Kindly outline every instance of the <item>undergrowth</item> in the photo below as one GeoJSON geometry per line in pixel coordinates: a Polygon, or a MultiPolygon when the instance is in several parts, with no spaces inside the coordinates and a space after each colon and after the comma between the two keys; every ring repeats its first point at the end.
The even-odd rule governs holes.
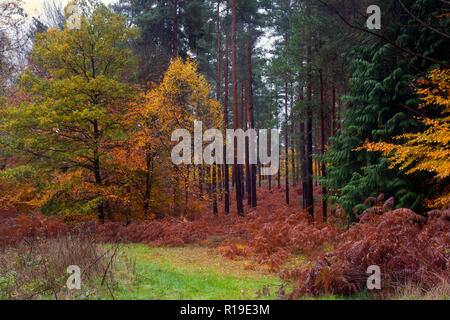
{"type": "MultiPolygon", "coordinates": [[[[244,267],[251,270],[257,265],[263,265],[269,270],[279,273],[284,280],[297,282],[293,291],[279,295],[283,298],[330,295],[349,296],[364,292],[368,276],[366,272],[368,265],[380,266],[383,289],[370,294],[374,297],[398,296],[399,288],[416,287],[427,292],[439,287],[448,289],[449,277],[450,220],[450,210],[434,210],[424,217],[408,209],[392,210],[394,198],[384,201],[384,196],[367,200],[373,207],[365,211],[359,218],[359,222],[347,228],[342,227],[339,209],[333,215],[329,212],[329,222],[316,222],[295,202],[288,206],[278,202],[283,189],[270,191],[260,188],[258,192],[259,206],[254,209],[246,207],[246,217],[240,217],[234,211],[228,215],[215,215],[205,212],[187,217],[166,217],[161,220],[136,221],[129,224],[121,222],[107,222],[103,225],[92,223],[82,227],[92,231],[96,241],[104,243],[142,243],[157,247],[180,247],[191,243],[215,248],[217,252],[230,259],[244,259],[251,262],[244,267]],[[286,264],[292,257],[303,255],[310,263],[286,264]]],[[[53,237],[70,232],[76,227],[64,223],[55,218],[50,218],[39,215],[23,215],[5,218],[6,222],[0,225],[0,243],[4,246],[17,244],[21,239],[40,236],[53,237]]],[[[302,190],[292,190],[292,199],[302,190]]],[[[57,243],[64,238],[55,238],[57,243]]],[[[316,210],[321,211],[319,203],[316,210]]]]}

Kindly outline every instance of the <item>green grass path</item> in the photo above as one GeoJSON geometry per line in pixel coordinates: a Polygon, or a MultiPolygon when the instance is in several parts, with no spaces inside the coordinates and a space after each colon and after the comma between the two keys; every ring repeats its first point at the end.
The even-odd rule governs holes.
{"type": "Polygon", "coordinates": [[[275,299],[277,290],[282,283],[276,273],[272,273],[260,267],[254,270],[245,270],[244,266],[250,262],[246,261],[231,261],[216,253],[214,249],[202,247],[164,248],[150,248],[145,245],[123,245],[120,250],[122,254],[116,267],[116,273],[120,278],[117,290],[115,292],[115,299],[145,299],[149,300],[156,299],[160,300],[169,299],[198,299],[202,300],[219,299],[256,299],[263,286],[269,286],[270,295],[259,298],[264,299],[275,299]]]}

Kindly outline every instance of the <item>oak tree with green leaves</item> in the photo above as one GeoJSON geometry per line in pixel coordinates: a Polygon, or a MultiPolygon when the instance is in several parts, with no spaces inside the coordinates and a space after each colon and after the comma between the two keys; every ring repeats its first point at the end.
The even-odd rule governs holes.
{"type": "Polygon", "coordinates": [[[57,208],[62,213],[66,207],[67,212],[74,211],[74,205],[78,211],[87,212],[97,208],[100,221],[104,221],[105,213],[105,204],[108,197],[110,150],[126,136],[119,124],[128,102],[133,98],[133,88],[126,81],[132,76],[133,58],[128,43],[137,36],[136,28],[128,27],[124,16],[114,13],[98,2],[80,2],[81,22],[79,29],[66,27],[62,30],[52,29],[39,35],[30,55],[33,65],[20,78],[21,88],[29,98],[19,105],[8,108],[2,116],[1,130],[8,133],[1,142],[4,147],[16,153],[23,153],[22,159],[26,159],[22,164],[4,172],[12,177],[20,172],[19,176],[24,176],[24,172],[28,172],[44,179],[35,185],[37,193],[42,193],[40,207],[57,208]]]}

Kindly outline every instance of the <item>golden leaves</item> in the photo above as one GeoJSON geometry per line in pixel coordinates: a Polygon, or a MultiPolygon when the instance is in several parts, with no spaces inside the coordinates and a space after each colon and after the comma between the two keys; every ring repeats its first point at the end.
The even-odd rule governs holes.
{"type": "MultiPolygon", "coordinates": [[[[375,143],[367,141],[364,146],[356,149],[357,151],[364,150],[371,152],[380,151],[388,158],[391,163],[391,168],[396,167],[405,170],[407,174],[411,174],[421,171],[426,171],[435,173],[435,180],[444,179],[450,177],[450,150],[449,146],[450,138],[450,116],[444,116],[450,112],[450,69],[435,69],[430,72],[427,79],[420,79],[415,82],[418,86],[414,90],[423,102],[419,107],[425,107],[431,105],[437,105],[441,107],[442,118],[417,118],[429,128],[422,132],[405,134],[395,138],[404,142],[400,144],[380,142],[375,143]]],[[[450,203],[450,190],[447,189],[442,196],[440,195],[428,204],[432,207],[437,207],[446,208],[450,203]]]]}

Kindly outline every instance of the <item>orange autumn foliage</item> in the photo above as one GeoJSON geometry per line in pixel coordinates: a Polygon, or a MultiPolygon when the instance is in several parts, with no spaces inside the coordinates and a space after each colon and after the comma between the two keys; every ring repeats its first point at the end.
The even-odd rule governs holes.
{"type": "Polygon", "coordinates": [[[447,208],[450,204],[450,188],[447,181],[450,177],[450,150],[449,146],[450,140],[450,69],[436,69],[429,72],[427,79],[421,79],[416,81],[416,85],[414,91],[419,97],[422,102],[418,107],[421,108],[436,106],[440,107],[441,117],[435,118],[420,117],[418,118],[427,128],[424,132],[404,134],[395,138],[403,143],[400,144],[388,143],[383,142],[373,143],[368,142],[361,148],[357,150],[365,149],[369,151],[378,151],[387,156],[391,163],[391,167],[397,166],[401,169],[405,169],[407,174],[413,174],[419,171],[426,171],[435,173],[435,177],[434,181],[440,188],[439,194],[436,194],[435,198],[428,201],[429,208],[447,208]]]}

